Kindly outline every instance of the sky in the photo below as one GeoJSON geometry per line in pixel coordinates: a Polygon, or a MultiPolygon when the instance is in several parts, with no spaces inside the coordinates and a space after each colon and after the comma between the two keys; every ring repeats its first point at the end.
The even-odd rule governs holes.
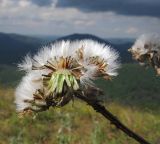
{"type": "Polygon", "coordinates": [[[74,33],[87,33],[96,35],[100,37],[107,38],[134,38],[142,34],[147,33],[156,33],[160,34],[160,0],[0,0],[0,32],[13,33],[23,34],[30,35],[50,35],[61,36],[68,35],[74,33]]]}

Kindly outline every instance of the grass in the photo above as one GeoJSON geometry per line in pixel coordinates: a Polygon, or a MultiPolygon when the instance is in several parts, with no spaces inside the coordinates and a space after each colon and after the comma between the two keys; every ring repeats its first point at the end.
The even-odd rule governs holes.
{"type": "MultiPolygon", "coordinates": [[[[13,71],[11,74],[9,69],[5,66],[6,70],[4,69],[0,71],[0,79],[1,84],[0,93],[0,124],[1,128],[0,133],[0,144],[138,144],[135,141],[125,135],[125,134],[118,130],[100,115],[97,113],[90,107],[77,99],[74,103],[70,102],[70,104],[60,109],[58,108],[52,108],[48,111],[40,113],[35,117],[27,117],[24,119],[19,119],[15,111],[14,98],[14,88],[22,74],[14,71],[15,69],[11,68],[13,71]],[[9,81],[4,80],[6,75],[10,75],[13,79],[9,81]]],[[[153,144],[159,144],[160,140],[160,96],[159,98],[160,91],[159,86],[160,82],[159,78],[155,76],[153,71],[150,69],[146,71],[142,68],[136,65],[126,64],[128,65],[124,65],[120,72],[120,75],[111,82],[105,82],[101,80],[97,81],[97,84],[102,87],[105,91],[105,101],[104,105],[113,113],[124,123],[130,128],[138,133],[149,141],[153,144]]]]}

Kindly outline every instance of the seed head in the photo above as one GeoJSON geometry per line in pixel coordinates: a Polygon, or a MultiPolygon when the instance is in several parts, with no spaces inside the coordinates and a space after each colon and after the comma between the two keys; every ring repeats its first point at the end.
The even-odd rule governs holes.
{"type": "Polygon", "coordinates": [[[21,82],[17,88],[15,93],[16,99],[17,111],[23,114],[33,111],[37,112],[47,110],[50,106],[56,107],[60,107],[66,105],[69,101],[73,99],[77,92],[79,92],[87,95],[91,95],[91,91],[96,91],[98,95],[102,94],[101,90],[93,86],[93,81],[97,78],[102,77],[108,80],[109,79],[117,75],[117,69],[119,68],[118,57],[118,53],[114,50],[108,46],[99,43],[92,40],[85,40],[81,41],[76,41],[72,42],[68,41],[62,41],[46,46],[39,51],[36,55],[32,57],[28,56],[25,57],[22,63],[18,65],[20,69],[26,71],[26,75],[23,77],[21,82]]]}
{"type": "Polygon", "coordinates": [[[136,41],[132,47],[132,48],[129,49],[129,53],[130,51],[133,57],[133,59],[137,60],[141,65],[145,65],[146,66],[151,65],[156,71],[159,76],[160,74],[160,36],[157,34],[144,34],[146,35],[141,35],[136,41]]]}

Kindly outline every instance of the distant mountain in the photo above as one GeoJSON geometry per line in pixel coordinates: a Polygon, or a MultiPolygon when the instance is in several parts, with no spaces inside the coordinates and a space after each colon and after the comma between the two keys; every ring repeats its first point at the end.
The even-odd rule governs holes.
{"type": "Polygon", "coordinates": [[[62,37],[57,39],[56,41],[66,40],[70,40],[73,41],[78,40],[89,39],[97,41],[100,43],[104,43],[108,45],[110,45],[110,42],[108,41],[93,35],[89,34],[79,34],[75,33],[77,34],[73,34],[62,37]]]}
{"type": "Polygon", "coordinates": [[[119,50],[122,62],[128,62],[126,63],[130,62],[133,62],[132,57],[130,53],[128,53],[127,49],[129,49],[133,44],[135,40],[136,39],[131,38],[133,39],[129,38],[110,38],[112,39],[108,39],[108,40],[112,45],[115,49],[117,49],[118,52],[119,50]]]}
{"type": "Polygon", "coordinates": [[[43,41],[40,39],[32,37],[20,35],[14,34],[10,34],[0,33],[0,64],[10,64],[18,62],[26,53],[33,53],[37,51],[38,47],[40,47],[42,45],[43,41]]]}
{"type": "Polygon", "coordinates": [[[53,43],[62,40],[68,40],[75,41],[73,40],[91,39],[97,41],[101,43],[105,43],[106,45],[110,45],[118,51],[119,51],[121,57],[121,61],[124,62],[131,62],[132,60],[130,55],[127,51],[127,49],[134,43],[132,42],[128,41],[121,43],[113,43],[113,39],[112,42],[109,42],[109,41],[98,37],[93,35],[87,34],[74,34],[58,38],[59,39],[54,40],[54,39],[52,40],[50,36],[47,40],[47,37],[43,38],[44,37],[36,37],[26,36],[15,34],[10,34],[0,33],[0,64],[13,64],[18,62],[28,53],[33,54],[41,47],[50,43],[53,43]]]}
{"type": "Polygon", "coordinates": [[[48,35],[32,35],[35,37],[41,39],[46,43],[48,43],[55,40],[59,38],[61,36],[48,35]]]}
{"type": "Polygon", "coordinates": [[[117,44],[125,44],[126,42],[131,43],[133,43],[135,40],[135,38],[109,38],[107,39],[110,43],[117,44]]]}
{"type": "Polygon", "coordinates": [[[133,42],[125,42],[127,43],[117,44],[112,44],[112,47],[116,49],[119,53],[120,54],[121,62],[126,63],[133,62],[132,56],[131,55],[128,51],[128,50],[133,44],[133,42]]]}

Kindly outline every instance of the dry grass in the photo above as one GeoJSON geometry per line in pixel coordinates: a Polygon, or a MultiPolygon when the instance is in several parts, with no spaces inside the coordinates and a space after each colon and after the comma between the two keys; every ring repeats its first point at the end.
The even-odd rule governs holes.
{"type": "MultiPolygon", "coordinates": [[[[14,99],[14,88],[0,88],[0,124],[1,128],[0,133],[0,144],[107,144],[136,144],[136,142],[128,137],[126,135],[119,131],[101,116],[84,103],[77,100],[73,103],[72,102],[68,105],[60,109],[53,109],[53,108],[46,112],[41,113],[34,119],[30,117],[22,119],[18,118],[15,112],[14,99]]],[[[105,104],[107,108],[111,111],[124,123],[133,130],[148,139],[151,143],[156,144],[160,138],[160,115],[159,111],[145,111],[135,107],[127,106],[116,103],[110,102],[105,104]]]]}

